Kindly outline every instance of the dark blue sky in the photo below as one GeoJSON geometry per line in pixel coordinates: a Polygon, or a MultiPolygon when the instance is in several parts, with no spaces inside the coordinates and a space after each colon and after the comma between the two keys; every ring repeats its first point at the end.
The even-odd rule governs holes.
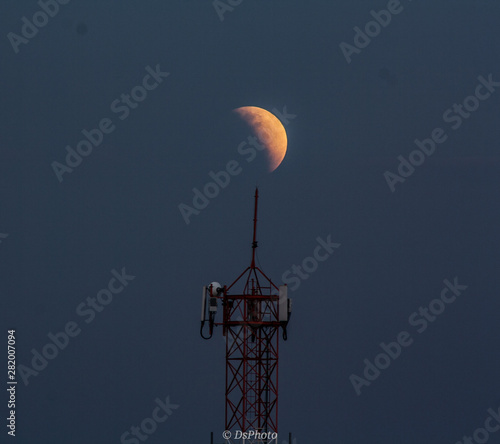
{"type": "MultiPolygon", "coordinates": [[[[25,384],[17,367],[16,443],[126,444],[135,425],[156,428],[144,443],[208,443],[211,430],[219,443],[224,427],[224,341],[219,329],[208,343],[199,336],[200,288],[214,280],[228,285],[249,265],[254,187],[259,184],[259,260],[264,271],[280,286],[286,273],[312,255],[319,237],[341,245],[290,293],[294,303],[287,341],[280,344],[279,444],[292,432],[298,444],[329,442],[340,444],[437,444],[462,442],[464,435],[481,442],[487,419],[500,408],[500,361],[496,352],[499,334],[500,242],[499,178],[500,34],[498,30],[499,5],[492,0],[428,1],[234,1],[221,20],[212,1],[75,1],[53,8],[44,25],[22,43],[23,16],[31,21],[42,8],[36,1],[25,0],[1,4],[0,83],[0,326],[6,344],[8,328],[16,328],[17,364],[32,368],[33,350],[41,353],[54,335],[66,328],[73,333],[64,349],[25,384]],[[236,149],[251,134],[230,112],[248,104],[295,115],[285,123],[289,150],[279,169],[268,175],[261,155],[249,163],[236,149]],[[201,189],[233,159],[243,170],[186,225],[178,205],[193,205],[193,188],[201,189]],[[405,330],[412,342],[357,394],[351,376],[364,377],[365,367],[405,330]],[[440,141],[429,155],[415,153],[415,140],[429,139],[437,127],[440,141]],[[373,24],[371,10],[398,10],[384,28],[373,24]],[[92,151],[65,167],[67,148],[92,151]],[[97,146],[79,142],[98,125],[108,133],[93,132],[97,146]],[[356,35],[355,27],[374,35],[369,43],[356,35]],[[443,292],[446,280],[468,288],[443,292]],[[160,414],[156,408],[166,402],[179,407],[160,414]],[[169,420],[146,421],[155,411],[169,420]],[[91,308],[96,294],[106,305],[91,308]],[[356,49],[346,58],[340,45],[356,49]]],[[[492,432],[488,442],[500,442],[500,432],[492,432]]],[[[6,394],[1,400],[3,414],[8,414],[6,394]]]]}

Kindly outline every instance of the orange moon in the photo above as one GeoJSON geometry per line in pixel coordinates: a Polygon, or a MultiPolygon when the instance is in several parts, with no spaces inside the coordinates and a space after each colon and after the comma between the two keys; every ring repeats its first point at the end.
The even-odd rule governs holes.
{"type": "Polygon", "coordinates": [[[252,106],[245,106],[233,110],[236,114],[246,122],[250,126],[262,145],[265,147],[265,151],[268,159],[269,172],[274,171],[281,163],[286,154],[287,146],[287,139],[286,132],[281,122],[275,115],[261,108],[252,106]]]}

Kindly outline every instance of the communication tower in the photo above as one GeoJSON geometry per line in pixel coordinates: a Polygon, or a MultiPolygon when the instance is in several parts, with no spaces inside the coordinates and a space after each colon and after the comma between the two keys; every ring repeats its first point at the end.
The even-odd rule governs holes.
{"type": "Polygon", "coordinates": [[[231,284],[222,286],[217,281],[203,287],[200,335],[205,339],[211,339],[215,326],[222,326],[222,333],[226,340],[225,430],[231,432],[232,438],[226,440],[227,443],[243,442],[250,444],[265,444],[278,442],[271,437],[278,433],[278,379],[279,333],[281,327],[283,339],[287,340],[287,327],[291,313],[291,299],[288,298],[286,285],[276,286],[266,274],[256,265],[258,188],[255,192],[251,264],[231,284]],[[249,437],[243,440],[235,439],[237,431],[246,432],[249,437]],[[222,320],[216,321],[218,310],[222,311],[222,320]],[[208,323],[208,335],[204,335],[205,323],[208,323]]]}

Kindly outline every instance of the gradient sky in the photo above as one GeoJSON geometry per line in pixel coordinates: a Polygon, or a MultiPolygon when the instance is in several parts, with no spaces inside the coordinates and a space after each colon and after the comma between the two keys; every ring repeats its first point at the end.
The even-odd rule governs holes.
{"type": "MultiPolygon", "coordinates": [[[[287,342],[280,342],[279,444],[292,432],[297,444],[324,442],[339,444],[454,444],[473,434],[500,405],[500,362],[496,348],[499,335],[500,227],[499,86],[480,87],[480,76],[500,83],[499,3],[489,0],[403,1],[387,26],[346,60],[340,44],[354,45],[355,30],[374,20],[370,12],[388,8],[388,1],[244,0],[219,16],[211,0],[69,1],[30,39],[14,48],[8,33],[22,34],[23,17],[30,19],[42,8],[36,1],[20,0],[0,4],[0,123],[0,234],[0,268],[0,326],[6,344],[8,328],[16,328],[17,363],[30,368],[34,350],[41,352],[53,335],[76,323],[80,331],[26,386],[18,373],[16,442],[20,444],[120,444],[122,435],[151,415],[159,400],[179,405],[144,443],[208,443],[211,430],[219,444],[224,427],[224,342],[220,329],[209,342],[199,336],[200,288],[214,280],[228,285],[250,264],[254,188],[259,184],[259,259],[262,269],[280,286],[285,273],[313,254],[319,236],[341,245],[289,294],[294,302],[287,342]],[[289,150],[280,168],[267,174],[262,154],[250,163],[236,149],[251,134],[230,112],[239,106],[256,106],[295,115],[285,123],[289,150]],[[178,205],[192,205],[194,188],[201,189],[232,160],[238,161],[242,171],[186,225],[178,205]],[[367,360],[373,363],[383,344],[393,342],[405,330],[414,341],[358,395],[349,377],[362,376],[367,360]],[[398,173],[416,147],[414,141],[427,139],[440,127],[447,139],[428,155],[418,167],[390,190],[384,172],[398,173]],[[52,162],[65,163],[67,145],[75,148],[88,132],[101,124],[108,131],[99,145],[59,181],[52,162]],[[134,277],[99,313],[85,305],[123,269],[134,277]],[[444,311],[422,330],[420,307],[428,307],[454,279],[466,288],[453,302],[449,291],[444,311]],[[122,94],[129,94],[154,69],[167,72],[140,103],[123,108],[122,94]],[[464,101],[475,110],[456,120],[464,101]]],[[[7,414],[7,397],[4,393],[1,411],[7,414]]],[[[500,442],[500,430],[488,440],[500,442]]]]}

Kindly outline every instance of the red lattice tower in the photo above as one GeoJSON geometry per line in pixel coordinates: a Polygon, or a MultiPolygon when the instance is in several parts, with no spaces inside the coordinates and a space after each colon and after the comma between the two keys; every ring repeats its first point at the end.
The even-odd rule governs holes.
{"type": "Polygon", "coordinates": [[[226,340],[226,390],[225,429],[232,432],[233,438],[236,431],[247,432],[254,431],[257,438],[244,441],[250,443],[268,443],[275,441],[269,438],[272,432],[278,433],[278,370],[279,348],[279,328],[283,328],[283,339],[286,340],[286,330],[291,310],[291,302],[288,298],[286,285],[276,286],[256,264],[255,259],[256,247],[258,189],[255,196],[252,255],[251,264],[228,286],[223,287],[215,282],[203,288],[201,335],[206,339],[212,338],[213,326],[221,326],[226,340]],[[214,322],[219,302],[222,306],[223,317],[222,322],[214,322]],[[209,336],[202,335],[205,321],[209,321],[209,336]]]}

